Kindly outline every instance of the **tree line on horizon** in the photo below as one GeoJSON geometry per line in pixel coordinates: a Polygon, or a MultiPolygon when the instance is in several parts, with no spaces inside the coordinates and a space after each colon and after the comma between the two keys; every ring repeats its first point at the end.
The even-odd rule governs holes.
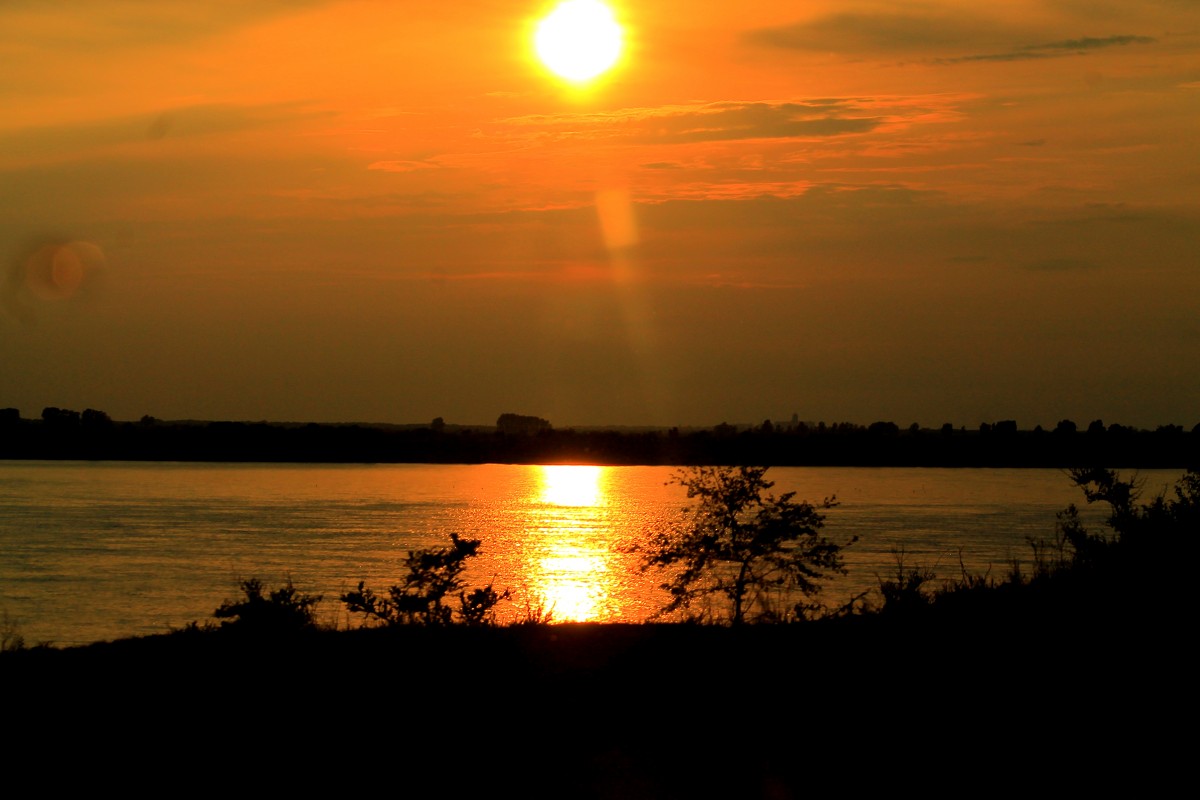
{"type": "Polygon", "coordinates": [[[987,466],[1074,467],[1082,464],[1150,468],[1183,468],[1200,464],[1200,423],[1189,430],[1173,423],[1148,430],[1094,420],[1083,428],[1064,418],[1052,429],[1021,430],[1013,419],[968,428],[947,423],[938,428],[902,427],[888,420],[862,425],[853,423],[765,422],[756,426],[719,425],[697,429],[556,429],[543,417],[502,413],[494,427],[447,424],[440,416],[427,425],[163,421],[146,414],[137,422],[115,422],[105,411],[46,407],[38,419],[24,419],[16,408],[0,408],[0,458],[135,460],[428,463],[587,463],[664,465],[752,463],[779,466],[987,466]]]}

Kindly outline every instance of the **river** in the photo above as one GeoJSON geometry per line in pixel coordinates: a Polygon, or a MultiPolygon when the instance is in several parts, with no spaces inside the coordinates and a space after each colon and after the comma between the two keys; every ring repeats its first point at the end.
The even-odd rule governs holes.
{"type": "MultiPolygon", "coordinates": [[[[290,578],[301,591],[325,595],[317,614],[322,622],[343,627],[351,623],[336,597],[362,581],[381,591],[400,578],[408,550],[447,545],[450,532],[484,541],[467,575],[472,582],[510,589],[514,598],[501,609],[505,621],[547,611],[554,620],[642,621],[662,605],[661,576],[638,570],[638,556],[628,550],[661,527],[677,524],[687,500],[668,467],[469,465],[335,465],[0,461],[0,608],[5,624],[31,644],[47,641],[59,646],[162,632],[209,618],[223,599],[237,597],[239,580],[256,576],[272,587],[290,578]]],[[[825,534],[840,543],[859,537],[845,552],[848,574],[830,580],[821,598],[832,606],[878,585],[878,577],[894,571],[899,551],[908,564],[933,568],[943,579],[967,570],[1003,575],[1013,559],[1030,560],[1027,538],[1053,538],[1055,514],[1069,503],[1083,504],[1081,493],[1059,469],[771,468],[776,490],[815,502],[835,494],[838,504],[826,512],[825,534]]],[[[1181,471],[1141,471],[1148,496],[1172,484],[1181,471]]],[[[1098,523],[1101,509],[1091,508],[1085,518],[1098,523]]]]}

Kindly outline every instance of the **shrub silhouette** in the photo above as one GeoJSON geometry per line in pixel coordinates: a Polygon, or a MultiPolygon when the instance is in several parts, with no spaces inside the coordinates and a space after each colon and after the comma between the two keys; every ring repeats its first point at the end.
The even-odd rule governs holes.
{"type": "Polygon", "coordinates": [[[881,611],[885,613],[904,613],[928,606],[933,597],[925,587],[937,577],[933,568],[921,565],[913,566],[907,564],[903,548],[892,550],[895,561],[894,571],[886,576],[877,576],[879,594],[882,600],[881,611]]]}
{"type": "Polygon", "coordinates": [[[23,650],[26,646],[25,640],[17,621],[8,614],[6,609],[0,615],[0,652],[7,652],[23,650]]]}
{"type": "Polygon", "coordinates": [[[827,498],[818,506],[793,500],[793,491],[776,497],[768,492],[775,485],[763,477],[768,467],[693,467],[675,475],[672,481],[686,489],[688,498],[696,500],[682,526],[659,533],[643,548],[643,570],[653,568],[672,570],[671,578],[661,585],[672,597],[660,614],[690,610],[695,604],[710,604],[714,599],[720,603],[716,618],[735,626],[747,622],[808,618],[815,608],[806,602],[819,592],[821,579],[832,573],[844,573],[841,546],[820,535],[825,516],[818,510],[836,506],[835,498],[827,498]]]}
{"type": "Polygon", "coordinates": [[[360,581],[356,590],[343,594],[340,599],[351,613],[364,614],[367,624],[445,626],[457,622],[468,625],[489,625],[495,622],[495,608],[499,602],[511,598],[509,590],[497,593],[491,584],[467,592],[462,576],[467,560],[476,556],[482,540],[461,538],[456,534],[451,534],[451,547],[410,551],[404,563],[408,572],[401,583],[391,586],[386,596],[380,596],[360,581]],[[454,596],[458,601],[458,609],[449,603],[454,596]]]}
{"type": "Polygon", "coordinates": [[[1178,617],[1191,607],[1190,584],[1200,523],[1200,471],[1190,470],[1178,480],[1173,490],[1143,503],[1140,483],[1107,468],[1078,468],[1067,471],[1073,483],[1081,489],[1088,503],[1106,503],[1110,509],[1104,523],[1109,532],[1091,531],[1085,526],[1074,503],[1057,514],[1055,538],[1051,541],[1027,538],[1033,550],[1032,572],[1026,575],[1016,559],[1003,579],[993,580],[987,575],[969,575],[964,568],[961,579],[949,581],[930,597],[931,605],[943,608],[975,608],[967,603],[1006,604],[1009,610],[1055,607],[1077,613],[1081,608],[1106,620],[1134,611],[1152,611],[1139,617],[1139,626],[1179,622],[1178,617]]]}
{"type": "Polygon", "coordinates": [[[321,595],[309,595],[299,592],[294,586],[290,577],[285,585],[264,595],[264,586],[258,578],[251,578],[240,583],[244,599],[237,601],[226,600],[214,612],[214,617],[223,620],[221,628],[233,627],[263,632],[292,632],[316,628],[315,609],[322,599],[321,595]]]}
{"type": "Polygon", "coordinates": [[[1059,535],[1072,567],[1126,571],[1134,570],[1178,568],[1181,562],[1192,563],[1184,555],[1194,551],[1197,537],[1200,533],[1200,470],[1188,470],[1175,485],[1173,495],[1161,494],[1148,502],[1140,502],[1142,490],[1137,481],[1123,479],[1115,470],[1100,468],[1070,470],[1071,480],[1081,488],[1088,503],[1108,503],[1109,513],[1105,523],[1114,534],[1110,536],[1091,532],[1080,521],[1077,508],[1072,504],[1059,515],[1059,535]]]}

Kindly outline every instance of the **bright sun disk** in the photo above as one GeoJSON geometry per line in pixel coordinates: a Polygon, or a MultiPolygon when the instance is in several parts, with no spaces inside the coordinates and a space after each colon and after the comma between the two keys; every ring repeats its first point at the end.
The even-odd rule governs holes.
{"type": "Polygon", "coordinates": [[[572,82],[584,82],[601,74],[613,66],[620,55],[622,47],[622,32],[610,8],[598,0],[565,0],[537,25],[533,44],[539,58],[554,73],[572,82]]]}

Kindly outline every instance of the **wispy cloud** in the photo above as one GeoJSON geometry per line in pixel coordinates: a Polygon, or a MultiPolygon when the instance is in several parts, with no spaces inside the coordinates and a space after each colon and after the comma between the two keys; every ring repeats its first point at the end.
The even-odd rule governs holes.
{"type": "Polygon", "coordinates": [[[22,39],[36,38],[43,47],[86,47],[90,50],[116,50],[136,46],[177,45],[261,22],[272,17],[298,13],[310,7],[328,4],[332,0],[257,0],[253,3],[221,1],[202,4],[180,0],[158,0],[152,3],[103,0],[72,4],[67,14],[62,7],[29,0],[10,0],[0,5],[0,31],[22,39]]]}
{"type": "Polygon", "coordinates": [[[804,103],[745,103],[728,102],[656,117],[657,129],[644,131],[637,137],[643,141],[666,142],[685,142],[780,138],[823,137],[868,132],[884,122],[880,117],[861,116],[847,104],[831,113],[829,106],[815,106],[804,103]]]}
{"type": "Polygon", "coordinates": [[[749,33],[746,38],[752,44],[790,49],[840,53],[852,55],[919,52],[959,46],[965,41],[987,44],[998,44],[1006,40],[1011,41],[1015,32],[1011,28],[981,15],[955,11],[932,13],[892,13],[846,12],[827,15],[791,25],[757,30],[749,33]]]}
{"type": "Polygon", "coordinates": [[[1099,268],[1098,264],[1084,259],[1072,258],[1051,258],[1028,263],[1024,265],[1026,269],[1039,272],[1064,272],[1087,271],[1099,268]]]}
{"type": "Polygon", "coordinates": [[[210,136],[267,128],[305,119],[313,119],[331,116],[330,112],[317,112],[295,103],[278,103],[253,106],[222,104],[198,105],[165,110],[155,115],[130,115],[69,124],[23,128],[0,132],[0,162],[36,162],[89,157],[99,150],[160,140],[210,136]]]}
{"type": "Polygon", "coordinates": [[[576,115],[537,115],[506,120],[510,125],[533,129],[539,138],[593,139],[619,139],[647,143],[685,143],[692,142],[826,137],[867,132],[879,127],[886,119],[868,111],[865,106],[850,100],[833,101],[823,100],[815,102],[722,102],[699,105],[625,109],[612,113],[576,115]]]}
{"type": "Polygon", "coordinates": [[[1080,55],[1106,48],[1155,43],[1154,37],[1133,34],[1121,34],[1098,37],[1086,36],[1021,45],[1036,37],[1038,32],[980,13],[946,9],[939,11],[917,11],[897,13],[865,12],[847,12],[826,15],[792,25],[760,29],[747,34],[746,40],[751,44],[787,49],[838,53],[856,57],[924,54],[926,63],[945,64],[1022,61],[1080,55]],[[960,55],[948,54],[965,49],[976,51],[960,55]]]}
{"type": "Polygon", "coordinates": [[[1082,55],[1101,49],[1139,44],[1150,44],[1158,41],[1152,37],[1136,35],[1116,35],[1105,37],[1085,37],[1024,46],[1004,52],[977,54],[947,58],[931,59],[932,63],[947,64],[986,61],[1005,62],[1052,58],[1067,56],[1082,55]]]}
{"type": "Polygon", "coordinates": [[[385,160],[383,161],[376,161],[368,166],[369,170],[383,171],[388,172],[412,172],[439,168],[439,165],[426,161],[396,160],[385,160]]]}

